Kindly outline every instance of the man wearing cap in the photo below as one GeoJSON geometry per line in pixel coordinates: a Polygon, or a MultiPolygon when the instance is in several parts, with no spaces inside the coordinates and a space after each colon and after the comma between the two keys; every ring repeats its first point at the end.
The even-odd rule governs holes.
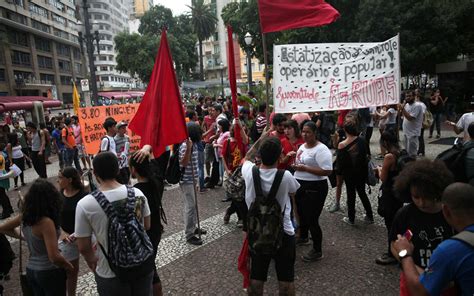
{"type": "Polygon", "coordinates": [[[128,164],[128,159],[130,144],[130,138],[126,135],[128,123],[124,121],[120,121],[116,126],[117,129],[117,133],[114,138],[116,146],[116,152],[118,160],[119,166],[119,174],[117,180],[119,182],[122,184],[128,184],[130,177],[130,172],[128,164]]]}
{"type": "Polygon", "coordinates": [[[105,121],[103,125],[103,126],[106,131],[106,135],[102,138],[99,152],[104,152],[108,151],[113,153],[113,154],[117,155],[116,148],[116,144],[114,138],[117,132],[117,128],[116,127],[117,123],[114,118],[110,117],[107,117],[105,121]]]}

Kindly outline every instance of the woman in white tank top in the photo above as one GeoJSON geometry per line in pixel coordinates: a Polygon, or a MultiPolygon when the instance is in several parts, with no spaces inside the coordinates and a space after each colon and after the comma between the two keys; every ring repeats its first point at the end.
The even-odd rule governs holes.
{"type": "MultiPolygon", "coordinates": [[[[23,172],[25,169],[25,158],[23,153],[21,149],[22,148],[18,140],[18,135],[15,133],[9,133],[8,136],[8,141],[7,148],[8,156],[10,160],[10,164],[15,164],[22,171],[20,175],[19,175],[21,182],[21,186],[25,185],[23,172]]],[[[13,188],[17,189],[18,187],[18,177],[15,177],[14,180],[15,187],[13,188]]]]}

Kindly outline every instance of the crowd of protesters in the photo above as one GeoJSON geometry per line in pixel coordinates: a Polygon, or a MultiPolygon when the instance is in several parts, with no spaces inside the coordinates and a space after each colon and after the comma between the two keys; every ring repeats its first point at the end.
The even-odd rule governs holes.
{"type": "Polygon", "coordinates": [[[20,177],[21,186],[25,185],[23,173],[15,177],[7,170],[13,163],[23,171],[26,164],[33,167],[40,178],[34,181],[20,205],[20,214],[0,224],[0,233],[24,239],[31,253],[26,268],[27,282],[36,295],[75,295],[81,255],[95,275],[99,295],[162,295],[162,288],[155,261],[166,218],[161,201],[171,160],[175,155],[181,172],[179,184],[183,199],[184,234],[187,244],[202,245],[208,232],[198,224],[197,193],[202,194],[223,186],[222,202],[230,202],[223,219],[223,224],[229,224],[231,215],[238,214],[237,226],[247,233],[250,284],[247,291],[251,295],[262,295],[270,264],[274,260],[281,295],[294,295],[296,248],[308,248],[300,260],[313,263],[324,258],[322,247],[324,230],[318,222],[331,186],[336,188],[336,201],[330,212],[340,211],[343,183],[346,187],[347,214],[342,220],[350,226],[356,225],[356,195],[361,200],[365,213],[362,224],[374,224],[374,211],[383,217],[387,231],[387,248],[375,261],[379,265],[400,263],[400,295],[438,295],[444,291],[457,291],[463,295],[471,295],[474,291],[474,248],[470,245],[474,224],[474,148],[474,113],[465,113],[457,123],[448,122],[456,133],[464,133],[463,184],[442,160],[426,160],[423,133],[429,127],[431,138],[435,127],[439,139],[442,108],[446,101],[437,90],[426,103],[418,91],[406,91],[401,104],[333,112],[274,114],[265,103],[239,101],[239,116],[234,118],[230,101],[220,101],[210,97],[197,98],[197,105],[185,106],[188,135],[187,140],[172,147],[155,160],[150,144],[132,153],[126,132],[127,122],[118,122],[110,116],[102,123],[106,134],[100,142],[100,150],[91,160],[83,145],[77,117],[64,115],[51,119],[39,127],[28,121],[25,130],[13,121],[13,130],[7,125],[2,128],[3,136],[0,148],[5,151],[0,157],[0,193],[3,220],[14,214],[3,181],[14,177],[15,188],[20,177]],[[47,180],[46,166],[52,149],[59,158],[58,189],[47,180]],[[277,224],[260,225],[263,197],[273,198],[275,211],[264,214],[279,218],[277,224]],[[381,181],[378,203],[372,205],[365,190],[372,175],[381,181]],[[369,144],[376,125],[380,131],[380,154],[371,153],[369,144]],[[276,238],[272,252],[262,251],[262,237],[268,239],[276,238]],[[84,184],[83,169],[93,169],[94,178],[84,184]],[[371,166],[373,159],[381,159],[381,166],[371,166]],[[270,227],[274,233],[262,233],[262,227],[270,227]],[[132,178],[137,180],[132,188],[132,178]]]}

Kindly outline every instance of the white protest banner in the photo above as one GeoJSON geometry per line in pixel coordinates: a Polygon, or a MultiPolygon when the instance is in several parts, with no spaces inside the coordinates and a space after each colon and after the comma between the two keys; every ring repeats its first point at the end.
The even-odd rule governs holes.
{"type": "Polygon", "coordinates": [[[298,44],[278,45],[274,46],[273,75],[273,92],[275,113],[314,112],[318,111],[362,108],[370,106],[376,106],[399,103],[400,93],[400,74],[399,35],[386,41],[378,43],[339,43],[317,44],[298,44]]]}

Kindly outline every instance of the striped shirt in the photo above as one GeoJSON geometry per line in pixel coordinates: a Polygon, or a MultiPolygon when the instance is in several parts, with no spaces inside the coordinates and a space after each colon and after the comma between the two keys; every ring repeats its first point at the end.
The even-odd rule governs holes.
{"type": "MultiPolygon", "coordinates": [[[[194,176],[195,180],[197,180],[198,174],[197,169],[198,171],[198,148],[196,144],[193,144],[192,151],[192,164],[190,160],[187,166],[186,167],[180,183],[187,184],[191,184],[193,183],[192,174],[193,170],[192,165],[193,162],[194,166],[194,176]]],[[[181,162],[185,155],[187,147],[186,141],[181,144],[181,145],[179,149],[179,158],[180,162],[181,162]]]]}
{"type": "Polygon", "coordinates": [[[267,120],[265,116],[261,114],[258,114],[256,118],[256,123],[257,131],[260,135],[262,133],[267,124],[267,120]]]}

